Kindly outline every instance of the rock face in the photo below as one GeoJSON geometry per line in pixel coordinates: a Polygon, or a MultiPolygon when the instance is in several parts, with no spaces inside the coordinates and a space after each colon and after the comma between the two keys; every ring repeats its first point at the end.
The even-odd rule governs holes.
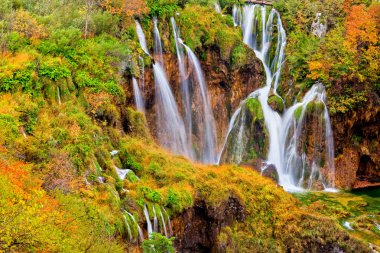
{"type": "Polygon", "coordinates": [[[335,143],[336,157],[336,181],[337,187],[346,189],[380,185],[380,97],[375,93],[368,96],[369,102],[361,108],[343,115],[337,115],[332,117],[335,143]]]}
{"type": "Polygon", "coordinates": [[[174,234],[176,238],[175,243],[176,250],[179,252],[188,253],[202,253],[217,252],[217,241],[216,239],[223,227],[231,225],[235,221],[243,221],[245,218],[245,209],[243,205],[241,205],[237,199],[230,197],[228,201],[217,207],[210,206],[205,203],[204,200],[198,200],[193,207],[188,209],[173,221],[174,234]]]}

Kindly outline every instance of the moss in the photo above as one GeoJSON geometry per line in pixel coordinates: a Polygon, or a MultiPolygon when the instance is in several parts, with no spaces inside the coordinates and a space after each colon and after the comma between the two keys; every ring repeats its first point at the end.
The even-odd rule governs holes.
{"type": "Polygon", "coordinates": [[[282,113],[284,109],[284,103],[280,96],[275,95],[271,95],[268,99],[268,103],[271,107],[274,110],[278,112],[282,113]]]}
{"type": "Polygon", "coordinates": [[[264,118],[263,112],[262,109],[260,102],[257,98],[248,98],[245,103],[250,112],[254,117],[255,118],[259,120],[263,120],[264,118]]]}
{"type": "Polygon", "coordinates": [[[237,46],[232,49],[231,56],[231,65],[233,69],[236,68],[238,68],[244,66],[247,62],[247,54],[246,47],[243,43],[239,43],[237,46]]]}
{"type": "Polygon", "coordinates": [[[295,119],[298,121],[300,119],[303,109],[302,105],[301,107],[300,105],[299,107],[295,109],[294,114],[295,119]]]}
{"type": "Polygon", "coordinates": [[[323,112],[324,108],[324,106],[325,106],[323,102],[317,101],[312,101],[308,103],[306,107],[306,113],[319,113],[323,112]]]}

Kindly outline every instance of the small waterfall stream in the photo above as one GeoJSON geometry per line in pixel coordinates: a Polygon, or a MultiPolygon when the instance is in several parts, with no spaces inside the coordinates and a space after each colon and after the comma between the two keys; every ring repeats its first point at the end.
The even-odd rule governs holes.
{"type": "Polygon", "coordinates": [[[135,102],[137,110],[144,113],[145,111],[143,98],[141,94],[141,93],[137,80],[134,78],[132,78],[134,94],[135,102]]]}
{"type": "Polygon", "coordinates": [[[140,44],[141,47],[146,54],[149,55],[149,51],[147,47],[145,36],[142,28],[140,24],[137,20],[135,20],[136,26],[136,31],[140,44]]]}
{"type": "Polygon", "coordinates": [[[147,225],[148,237],[150,237],[151,233],[152,235],[153,230],[149,215],[149,214],[146,204],[144,204],[144,213],[147,225]]]}
{"type": "MultiPolygon", "coordinates": [[[[190,48],[184,44],[183,44],[188,54],[188,58],[190,62],[193,66],[194,74],[197,86],[199,90],[201,97],[201,101],[203,112],[199,116],[199,120],[196,121],[199,128],[199,132],[201,132],[201,152],[199,160],[204,163],[213,164],[217,162],[216,145],[216,141],[215,122],[209,99],[206,83],[204,78],[203,73],[199,60],[190,48]]],[[[195,86],[194,82],[192,86],[195,86]]]]}

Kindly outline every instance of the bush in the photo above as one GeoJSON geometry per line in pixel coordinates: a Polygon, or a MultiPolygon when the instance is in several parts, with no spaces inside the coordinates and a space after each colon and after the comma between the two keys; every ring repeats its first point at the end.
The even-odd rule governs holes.
{"type": "Polygon", "coordinates": [[[174,237],[170,238],[166,238],[165,236],[158,233],[152,233],[149,239],[144,240],[142,244],[142,248],[144,253],[174,253],[175,251],[173,244],[174,237]]]}

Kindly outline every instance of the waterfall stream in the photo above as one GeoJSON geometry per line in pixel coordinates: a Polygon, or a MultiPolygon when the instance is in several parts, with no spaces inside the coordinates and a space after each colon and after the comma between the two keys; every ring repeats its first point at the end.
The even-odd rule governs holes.
{"type": "MultiPolygon", "coordinates": [[[[242,8],[234,6],[233,11],[233,18],[236,25],[241,25],[243,32],[243,41],[252,49],[263,64],[266,76],[265,86],[251,93],[248,98],[256,98],[260,103],[264,118],[265,125],[269,138],[269,148],[264,169],[270,164],[275,165],[279,178],[279,184],[289,191],[295,191],[318,188],[319,183],[323,185],[323,189],[334,187],[333,179],[334,169],[334,154],[332,130],[327,108],[325,90],[322,84],[316,83],[306,94],[302,101],[293,105],[282,114],[272,109],[268,102],[269,96],[276,96],[282,101],[277,92],[281,71],[285,56],[286,36],[279,13],[274,9],[268,10],[266,6],[254,5],[247,5],[242,8]],[[300,141],[304,136],[307,122],[305,118],[311,118],[310,113],[306,112],[308,107],[312,107],[320,103],[319,110],[315,115],[316,120],[315,131],[319,131],[315,136],[314,143],[324,150],[325,156],[316,150],[312,156],[305,153],[305,148],[300,141]],[[294,111],[298,110],[298,118],[294,111]]],[[[222,155],[227,149],[231,150],[230,145],[241,146],[241,131],[231,131],[235,128],[243,129],[244,115],[247,100],[244,100],[231,119],[224,147],[219,157],[219,162],[223,162],[222,155]],[[232,132],[237,133],[236,142],[230,144],[227,140],[232,132]]],[[[238,163],[242,162],[242,150],[238,148],[233,148],[234,162],[238,163]]]]}
{"type": "Polygon", "coordinates": [[[136,26],[136,31],[140,44],[141,47],[144,52],[148,55],[149,55],[149,51],[147,47],[145,36],[142,28],[140,24],[137,20],[135,20],[136,26]]]}
{"type": "Polygon", "coordinates": [[[134,94],[135,102],[137,110],[144,113],[145,111],[143,98],[141,94],[141,93],[137,80],[134,78],[132,78],[134,94]]]}

